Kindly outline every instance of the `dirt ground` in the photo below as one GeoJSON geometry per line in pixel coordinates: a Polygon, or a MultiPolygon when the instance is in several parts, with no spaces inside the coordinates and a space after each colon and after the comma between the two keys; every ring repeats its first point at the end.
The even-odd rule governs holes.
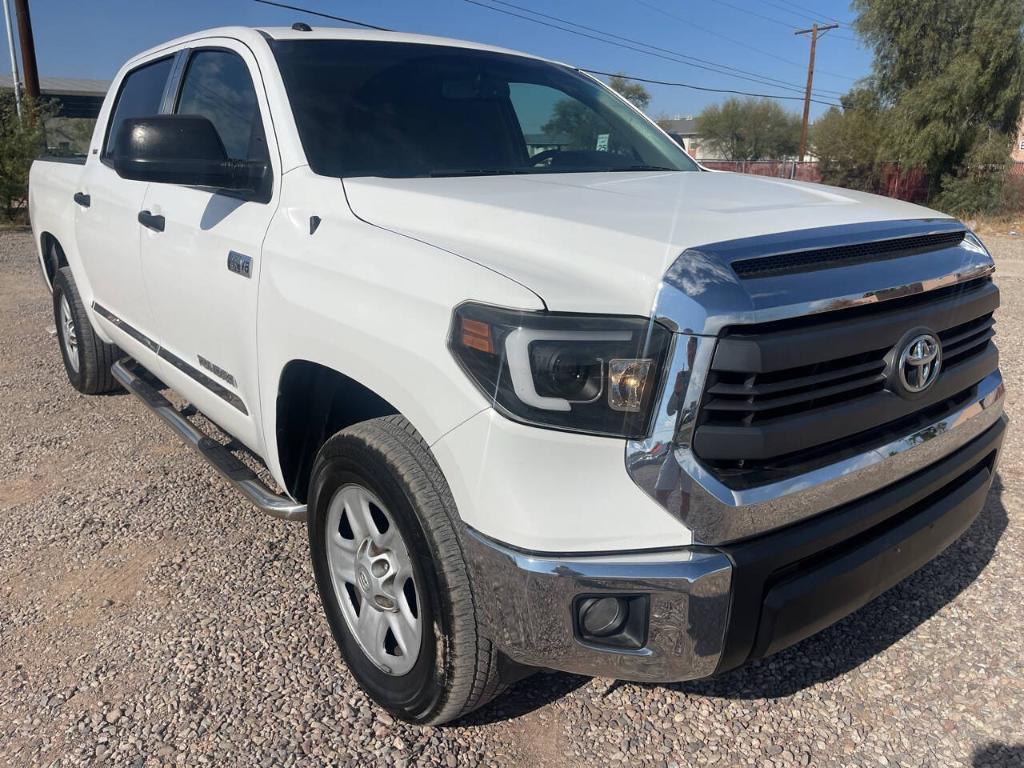
{"type": "Polygon", "coordinates": [[[1003,302],[997,325],[1012,422],[996,484],[978,521],[946,554],[841,623],[774,657],[710,681],[664,686],[635,685],[554,673],[536,674],[466,721],[444,728],[406,728],[372,707],[341,663],[321,614],[309,566],[305,528],[263,518],[129,396],[83,397],[68,386],[54,339],[49,301],[27,233],[0,232],[0,765],[254,766],[289,765],[720,765],[1024,766],[1024,475],[1020,416],[1024,408],[1024,236],[985,235],[998,263],[1003,302]]]}

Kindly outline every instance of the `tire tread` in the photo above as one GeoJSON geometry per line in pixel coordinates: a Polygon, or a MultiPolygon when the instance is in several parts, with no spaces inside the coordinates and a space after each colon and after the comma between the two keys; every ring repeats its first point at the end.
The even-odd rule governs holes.
{"type": "Polygon", "coordinates": [[[497,648],[480,631],[471,579],[464,555],[459,531],[462,523],[449,487],[427,444],[409,421],[400,415],[390,415],[362,422],[342,431],[325,443],[318,462],[331,456],[342,448],[341,444],[331,445],[339,437],[356,438],[381,454],[420,501],[415,507],[434,553],[439,574],[449,590],[452,619],[450,655],[447,659],[451,683],[446,696],[428,720],[427,724],[439,724],[462,716],[484,705],[504,689],[499,670],[497,648]]]}
{"type": "MultiPolygon", "coordinates": [[[[103,342],[95,333],[69,267],[64,267],[58,270],[54,283],[54,314],[56,323],[60,323],[57,299],[58,294],[62,293],[67,296],[75,324],[79,347],[82,352],[77,382],[68,374],[72,384],[83,394],[102,394],[118,390],[120,386],[114,378],[111,369],[113,364],[122,354],[117,346],[103,342]]],[[[58,343],[63,344],[60,335],[60,330],[58,326],[58,343]]]]}

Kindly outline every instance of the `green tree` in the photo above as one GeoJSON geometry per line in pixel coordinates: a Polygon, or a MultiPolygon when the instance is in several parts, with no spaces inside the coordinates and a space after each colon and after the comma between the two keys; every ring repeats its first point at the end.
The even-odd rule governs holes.
{"type": "Polygon", "coordinates": [[[968,153],[963,164],[955,174],[947,174],[942,178],[941,190],[933,200],[933,204],[940,209],[959,216],[966,216],[977,213],[996,214],[1004,212],[1010,203],[1010,144],[1002,134],[992,133],[985,139],[974,145],[968,153]]]}
{"type": "Polygon", "coordinates": [[[697,117],[697,128],[702,138],[702,143],[731,160],[779,159],[795,155],[798,150],[801,122],[800,116],[785,110],[774,100],[752,98],[744,99],[730,98],[720,105],[710,105],[697,117]]]}
{"type": "MultiPolygon", "coordinates": [[[[584,104],[575,99],[568,98],[561,100],[555,104],[551,119],[541,127],[548,136],[562,136],[568,139],[569,143],[565,148],[575,150],[595,150],[598,135],[608,134],[609,138],[608,150],[613,151],[617,150],[617,137],[608,122],[584,104]]],[[[649,93],[641,84],[629,82],[623,75],[614,75],[608,85],[642,111],[652,101],[649,93]]]]}
{"type": "Polygon", "coordinates": [[[609,79],[609,86],[643,112],[648,107],[652,99],[651,95],[648,91],[641,83],[633,82],[621,74],[616,74],[609,79]]]}
{"type": "Polygon", "coordinates": [[[595,150],[596,137],[601,134],[610,134],[611,130],[607,122],[591,109],[575,99],[562,99],[555,104],[551,119],[541,127],[543,132],[549,136],[558,136],[567,137],[569,144],[564,148],[574,150],[595,150]]]}
{"type": "Polygon", "coordinates": [[[876,94],[868,89],[857,89],[841,98],[842,109],[832,107],[813,124],[810,137],[813,150],[818,159],[818,166],[823,182],[837,186],[871,192],[878,192],[884,159],[880,154],[885,144],[885,113],[876,94]]]}
{"type": "Polygon", "coordinates": [[[997,170],[991,162],[993,152],[1009,154],[1011,138],[1016,132],[1024,87],[1024,2],[1014,0],[853,0],[853,8],[859,13],[855,28],[875,51],[872,84],[883,104],[892,108],[888,116],[888,146],[902,165],[924,167],[929,173],[932,196],[957,184],[957,180],[971,179],[975,187],[981,180],[978,175],[997,170]]]}
{"type": "Polygon", "coordinates": [[[45,123],[48,151],[53,154],[83,155],[87,153],[96,122],[96,118],[77,118],[57,116],[47,119],[45,123]]]}
{"type": "Polygon", "coordinates": [[[51,104],[36,104],[29,100],[23,100],[21,119],[17,114],[13,93],[3,91],[0,95],[0,215],[8,220],[23,221],[26,214],[29,169],[32,161],[46,149],[44,121],[55,112],[51,104]]]}

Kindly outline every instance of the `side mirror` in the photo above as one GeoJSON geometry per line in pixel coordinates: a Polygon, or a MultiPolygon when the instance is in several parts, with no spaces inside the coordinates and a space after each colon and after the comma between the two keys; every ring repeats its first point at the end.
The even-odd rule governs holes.
{"type": "Polygon", "coordinates": [[[266,162],[229,159],[217,130],[208,118],[192,115],[161,115],[148,117],[125,119],[117,135],[112,159],[114,169],[123,179],[206,187],[257,194],[264,189],[269,167],[266,162]]]}

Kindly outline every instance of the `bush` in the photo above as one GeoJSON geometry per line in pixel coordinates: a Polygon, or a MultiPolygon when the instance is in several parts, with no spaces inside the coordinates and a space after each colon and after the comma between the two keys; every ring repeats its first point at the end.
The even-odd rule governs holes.
{"type": "Polygon", "coordinates": [[[954,215],[962,217],[980,214],[997,216],[1009,212],[1012,206],[1013,192],[1017,190],[1011,183],[1009,174],[1010,164],[1010,136],[994,133],[971,149],[964,165],[957,174],[946,174],[941,181],[941,190],[932,202],[935,207],[954,215]]]}
{"type": "Polygon", "coordinates": [[[13,93],[0,93],[0,218],[10,221],[23,223],[27,217],[27,201],[29,169],[33,160],[45,151],[45,120],[54,113],[54,107],[49,104],[37,104],[28,99],[22,101],[22,117],[18,118],[13,93]]]}
{"type": "Polygon", "coordinates": [[[1005,213],[1012,215],[1017,215],[1024,214],[1024,177],[1009,175],[1006,180],[1006,200],[1005,213]]]}

